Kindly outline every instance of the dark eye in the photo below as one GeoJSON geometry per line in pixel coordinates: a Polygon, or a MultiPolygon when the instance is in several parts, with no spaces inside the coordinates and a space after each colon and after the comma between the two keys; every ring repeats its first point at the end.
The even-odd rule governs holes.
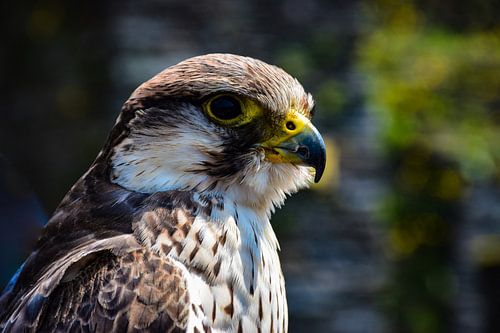
{"type": "Polygon", "coordinates": [[[217,97],[210,102],[209,109],[213,116],[219,119],[224,120],[230,120],[236,118],[242,114],[241,104],[236,98],[229,96],[221,96],[217,97]]]}

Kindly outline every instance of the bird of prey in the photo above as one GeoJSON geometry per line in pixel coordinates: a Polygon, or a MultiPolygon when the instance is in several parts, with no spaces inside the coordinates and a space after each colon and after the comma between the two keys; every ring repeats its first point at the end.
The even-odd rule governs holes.
{"type": "Polygon", "coordinates": [[[313,100],[296,79],[279,68],[251,58],[227,54],[209,54],[188,59],[168,68],[137,88],[126,102],[103,148],[89,169],[67,193],[44,229],[34,250],[5,290],[0,301],[0,331],[9,332],[287,332],[288,316],[284,280],[278,255],[279,245],[270,223],[270,215],[286,196],[321,178],[325,165],[325,146],[321,136],[311,122],[313,100]]]}

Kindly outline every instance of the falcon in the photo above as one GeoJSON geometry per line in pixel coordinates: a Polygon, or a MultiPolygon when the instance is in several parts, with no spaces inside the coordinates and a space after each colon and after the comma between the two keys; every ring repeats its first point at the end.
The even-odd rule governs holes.
{"type": "Polygon", "coordinates": [[[278,255],[279,245],[270,222],[271,213],[282,204],[287,195],[320,180],[326,161],[324,140],[311,122],[313,99],[295,79],[279,68],[251,58],[227,54],[209,54],[188,59],[163,71],[137,88],[126,102],[103,148],[89,169],[67,193],[42,232],[35,249],[6,288],[0,300],[0,331],[9,332],[287,332],[288,314],[284,280],[278,255]]]}

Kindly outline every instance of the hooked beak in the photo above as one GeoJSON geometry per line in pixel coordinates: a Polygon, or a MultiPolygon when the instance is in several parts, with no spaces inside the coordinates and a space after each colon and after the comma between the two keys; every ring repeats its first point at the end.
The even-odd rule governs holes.
{"type": "Polygon", "coordinates": [[[312,166],[315,170],[315,175],[314,182],[318,183],[324,172],[326,161],[326,149],[324,141],[318,130],[314,126],[307,117],[300,115],[295,115],[293,119],[289,119],[285,121],[286,126],[294,129],[287,129],[287,134],[280,140],[275,139],[271,141],[263,147],[271,148],[271,152],[266,155],[272,162],[279,163],[291,163],[312,166]]]}

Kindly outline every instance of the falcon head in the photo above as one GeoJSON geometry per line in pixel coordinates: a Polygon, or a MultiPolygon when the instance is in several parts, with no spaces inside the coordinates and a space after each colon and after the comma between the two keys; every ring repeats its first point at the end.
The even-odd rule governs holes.
{"type": "Polygon", "coordinates": [[[140,86],[131,96],[124,106],[101,157],[106,159],[108,174],[112,182],[131,190],[147,193],[171,190],[215,191],[230,195],[237,203],[254,207],[261,206],[273,207],[282,203],[286,195],[306,186],[313,180],[319,182],[325,166],[325,145],[321,136],[311,122],[313,100],[310,94],[306,93],[298,81],[279,68],[251,58],[227,54],[209,54],[188,59],[165,70],[140,86]]]}

